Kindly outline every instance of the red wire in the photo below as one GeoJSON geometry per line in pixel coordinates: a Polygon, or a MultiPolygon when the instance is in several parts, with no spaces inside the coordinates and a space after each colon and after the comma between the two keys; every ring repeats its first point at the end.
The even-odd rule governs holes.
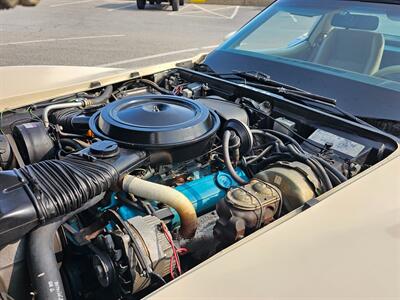
{"type": "Polygon", "coordinates": [[[186,248],[178,248],[177,251],[179,255],[183,255],[187,253],[188,251],[188,249],[186,248]]]}
{"type": "Polygon", "coordinates": [[[179,249],[185,249],[183,248],[176,249],[176,248],[172,240],[172,238],[165,224],[163,223],[161,223],[162,228],[165,236],[170,244],[172,248],[173,254],[170,259],[170,274],[172,279],[176,278],[175,277],[174,275],[173,264],[173,260],[175,260],[176,267],[178,271],[178,274],[181,275],[181,268],[178,253],[179,249]]]}

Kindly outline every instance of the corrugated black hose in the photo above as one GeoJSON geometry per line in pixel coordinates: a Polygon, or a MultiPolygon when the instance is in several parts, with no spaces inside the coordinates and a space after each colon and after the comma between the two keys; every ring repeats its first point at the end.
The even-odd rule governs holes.
{"type": "Polygon", "coordinates": [[[76,210],[88,201],[98,195],[110,189],[118,180],[118,174],[115,168],[111,165],[100,160],[93,162],[70,157],[62,160],[49,160],[26,166],[18,170],[22,174],[29,183],[30,188],[35,196],[34,202],[37,210],[39,219],[43,222],[49,220],[65,215],[76,210]]]}
{"type": "Polygon", "coordinates": [[[35,196],[31,198],[35,204],[39,219],[46,224],[37,228],[29,234],[28,243],[28,257],[31,279],[37,299],[66,299],[62,281],[54,254],[53,243],[55,234],[59,226],[65,222],[72,216],[92,206],[102,199],[104,193],[117,183],[118,173],[113,166],[100,160],[92,162],[68,156],[65,160],[54,160],[44,161],[21,168],[18,172],[28,183],[30,189],[35,196]]]}

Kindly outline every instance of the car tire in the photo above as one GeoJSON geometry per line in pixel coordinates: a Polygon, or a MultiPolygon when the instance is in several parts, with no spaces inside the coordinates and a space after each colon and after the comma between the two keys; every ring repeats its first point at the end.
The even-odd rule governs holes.
{"type": "Polygon", "coordinates": [[[185,2],[185,0],[179,0],[179,5],[183,6],[185,2]]]}
{"type": "Polygon", "coordinates": [[[174,11],[178,11],[179,9],[179,0],[171,0],[170,2],[171,2],[173,12],[174,11]]]}
{"type": "Polygon", "coordinates": [[[137,8],[140,9],[144,9],[146,5],[146,0],[137,0],[137,8]]]}
{"type": "Polygon", "coordinates": [[[0,0],[0,9],[8,9],[13,8],[18,4],[19,0],[0,0]]]}
{"type": "Polygon", "coordinates": [[[39,0],[20,0],[20,4],[24,6],[35,6],[41,1],[39,0]]]}

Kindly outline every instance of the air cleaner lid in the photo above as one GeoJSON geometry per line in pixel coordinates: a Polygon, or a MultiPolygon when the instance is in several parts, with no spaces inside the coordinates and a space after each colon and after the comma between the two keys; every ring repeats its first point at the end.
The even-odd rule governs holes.
{"type": "Polygon", "coordinates": [[[201,103],[174,96],[151,95],[145,96],[130,97],[113,102],[91,117],[90,128],[96,136],[105,139],[113,140],[126,146],[135,147],[157,148],[164,147],[171,147],[193,143],[209,137],[216,132],[220,124],[218,116],[201,103]]]}

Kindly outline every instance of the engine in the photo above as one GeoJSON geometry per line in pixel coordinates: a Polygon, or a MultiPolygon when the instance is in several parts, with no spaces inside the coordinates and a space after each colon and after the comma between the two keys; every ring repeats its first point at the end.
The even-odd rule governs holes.
{"type": "Polygon", "coordinates": [[[318,202],[320,196],[361,172],[389,154],[391,147],[388,139],[342,120],[290,103],[281,103],[270,95],[184,69],[177,69],[58,99],[47,101],[7,113],[2,117],[0,191],[0,288],[19,300],[33,294],[39,299],[110,299],[141,298],[227,247],[290,213],[300,212],[318,202]],[[19,289],[14,284],[17,277],[19,289]]]}

